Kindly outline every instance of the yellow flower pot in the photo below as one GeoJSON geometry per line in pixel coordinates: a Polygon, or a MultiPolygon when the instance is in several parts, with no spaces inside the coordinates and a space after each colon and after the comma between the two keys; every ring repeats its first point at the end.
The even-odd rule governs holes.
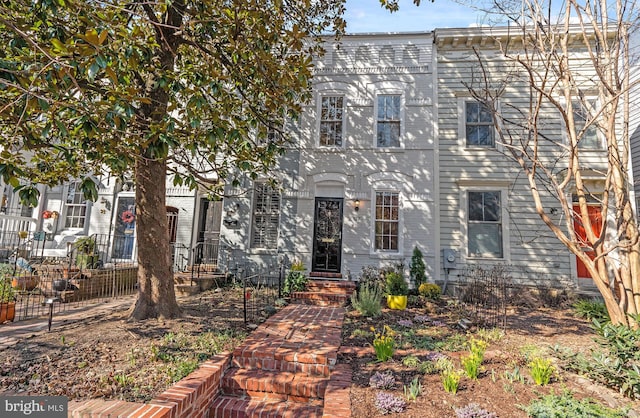
{"type": "Polygon", "coordinates": [[[387,298],[387,304],[390,309],[401,310],[402,310],[406,309],[407,303],[407,296],[405,295],[388,295],[387,298]]]}

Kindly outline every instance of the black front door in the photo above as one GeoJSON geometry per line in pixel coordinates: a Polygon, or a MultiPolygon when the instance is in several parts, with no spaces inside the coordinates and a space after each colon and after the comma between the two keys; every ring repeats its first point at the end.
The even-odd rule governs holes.
{"type": "Polygon", "coordinates": [[[220,200],[211,201],[203,198],[201,201],[201,212],[199,224],[198,241],[195,251],[195,263],[202,264],[213,264],[217,263],[219,247],[220,230],[223,202],[220,200]]]}
{"type": "Polygon", "coordinates": [[[341,252],[343,199],[339,198],[316,198],[315,204],[314,239],[312,270],[315,272],[340,272],[341,268],[341,252]]]}

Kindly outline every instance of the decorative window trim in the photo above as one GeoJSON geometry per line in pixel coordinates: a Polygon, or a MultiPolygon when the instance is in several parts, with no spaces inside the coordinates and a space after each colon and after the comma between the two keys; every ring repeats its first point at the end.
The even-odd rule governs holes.
{"type": "Polygon", "coordinates": [[[317,114],[316,123],[315,147],[322,150],[343,150],[346,146],[346,138],[347,108],[347,98],[344,91],[328,90],[317,93],[317,99],[316,110],[317,114]],[[341,145],[321,145],[321,128],[323,120],[322,119],[322,103],[324,98],[331,98],[329,97],[342,98],[342,108],[341,131],[341,138],[342,142],[341,145]]]}
{"type": "Polygon", "coordinates": [[[462,250],[462,253],[466,259],[479,260],[510,262],[510,237],[509,224],[508,201],[509,194],[508,182],[502,181],[490,181],[484,182],[467,179],[457,181],[460,186],[459,198],[460,204],[460,219],[461,231],[464,242],[462,250]],[[469,253],[469,207],[468,192],[500,192],[500,207],[502,242],[502,257],[476,256],[469,253]]]}
{"type": "Polygon", "coordinates": [[[379,151],[402,150],[405,148],[405,142],[404,138],[405,134],[405,128],[406,100],[404,91],[395,88],[391,89],[387,89],[383,88],[376,91],[374,96],[373,117],[373,148],[379,151]],[[399,106],[399,119],[398,121],[400,125],[399,129],[398,146],[389,146],[383,147],[378,145],[378,121],[379,98],[382,96],[399,96],[400,101],[399,106]]]}

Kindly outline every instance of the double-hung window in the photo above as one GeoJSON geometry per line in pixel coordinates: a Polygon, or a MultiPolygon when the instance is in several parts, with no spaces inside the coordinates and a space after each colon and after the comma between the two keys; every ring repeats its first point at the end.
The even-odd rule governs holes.
{"type": "Polygon", "coordinates": [[[83,193],[80,187],[80,182],[71,182],[68,187],[66,198],[66,207],[65,228],[84,228],[85,224],[87,208],[86,200],[84,198],[83,193]]]}
{"type": "Polygon", "coordinates": [[[374,243],[376,251],[388,251],[397,252],[399,248],[399,192],[380,191],[375,193],[375,232],[374,243]]]}
{"type": "Polygon", "coordinates": [[[279,192],[266,183],[255,183],[254,189],[253,204],[253,216],[251,242],[251,247],[256,248],[274,249],[277,247],[278,229],[280,209],[280,196],[279,192]]]}
{"type": "Polygon", "coordinates": [[[488,257],[503,258],[502,218],[501,213],[502,208],[501,195],[501,191],[468,191],[468,252],[470,257],[488,257]]]}
{"type": "Polygon", "coordinates": [[[344,97],[340,96],[324,96],[321,98],[320,115],[320,132],[319,145],[323,147],[342,147],[343,143],[343,127],[344,105],[344,97]]]}
{"type": "Polygon", "coordinates": [[[572,105],[575,130],[578,137],[582,131],[582,135],[579,140],[578,145],[579,149],[596,150],[603,149],[603,145],[598,133],[596,126],[592,124],[585,129],[589,113],[583,103],[577,102],[573,102],[572,105]]]}
{"type": "Polygon", "coordinates": [[[493,115],[490,109],[482,103],[475,101],[467,101],[465,104],[465,117],[466,139],[466,146],[494,147],[493,115]]]}
{"type": "Polygon", "coordinates": [[[376,129],[377,139],[377,147],[400,147],[401,121],[401,95],[377,95],[377,125],[376,129]]]}

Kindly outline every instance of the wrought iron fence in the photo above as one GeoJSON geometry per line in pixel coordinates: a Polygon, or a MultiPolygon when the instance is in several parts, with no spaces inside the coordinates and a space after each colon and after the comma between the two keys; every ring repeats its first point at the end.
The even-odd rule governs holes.
{"type": "Polygon", "coordinates": [[[511,272],[506,266],[500,264],[492,266],[469,265],[458,277],[457,290],[458,299],[467,306],[469,312],[476,322],[485,327],[506,327],[507,317],[507,307],[509,295],[509,291],[512,287],[511,272]]]}
{"type": "Polygon", "coordinates": [[[0,300],[14,303],[15,315],[14,320],[23,320],[49,314],[50,308],[55,313],[132,294],[137,290],[137,265],[120,265],[105,269],[81,269],[75,266],[70,268],[62,265],[41,265],[39,270],[29,273],[24,271],[15,275],[5,274],[0,285],[0,300]]]}
{"type": "Polygon", "coordinates": [[[249,269],[238,268],[238,274],[242,282],[243,290],[243,297],[244,323],[257,323],[269,316],[275,312],[276,299],[281,297],[284,267],[280,265],[280,268],[268,269],[264,271],[254,272],[249,269]]]}

